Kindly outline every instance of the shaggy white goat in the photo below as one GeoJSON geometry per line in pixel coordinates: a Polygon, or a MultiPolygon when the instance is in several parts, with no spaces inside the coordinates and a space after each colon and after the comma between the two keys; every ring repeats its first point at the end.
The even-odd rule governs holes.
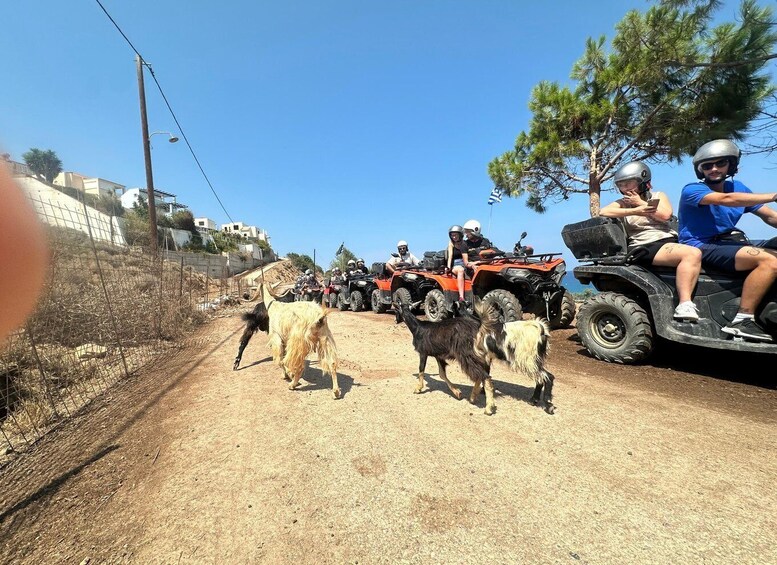
{"type": "Polygon", "coordinates": [[[280,302],[261,284],[259,291],[263,300],[251,312],[244,314],[243,318],[247,323],[234,364],[233,369],[238,368],[244,350],[253,333],[259,330],[268,332],[274,362],[282,368],[284,379],[292,381],[288,389],[295,389],[305,369],[305,357],[312,352],[318,353],[320,369],[331,374],[334,398],[340,398],[341,394],[338,382],[336,345],[327,323],[327,313],[319,304],[304,301],[289,303],[280,302]]]}

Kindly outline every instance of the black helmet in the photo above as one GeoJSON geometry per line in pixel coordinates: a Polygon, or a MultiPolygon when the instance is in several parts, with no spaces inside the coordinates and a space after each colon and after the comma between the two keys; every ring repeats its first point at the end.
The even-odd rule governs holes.
{"type": "Polygon", "coordinates": [[[728,176],[733,176],[737,171],[741,153],[738,147],[732,142],[726,139],[719,139],[707,143],[698,149],[693,158],[694,171],[698,179],[705,179],[700,167],[703,162],[714,161],[723,158],[727,158],[729,162],[728,176]]]}
{"type": "Polygon", "coordinates": [[[459,233],[463,239],[464,231],[461,225],[453,225],[448,229],[449,236],[454,233],[459,233]]]}

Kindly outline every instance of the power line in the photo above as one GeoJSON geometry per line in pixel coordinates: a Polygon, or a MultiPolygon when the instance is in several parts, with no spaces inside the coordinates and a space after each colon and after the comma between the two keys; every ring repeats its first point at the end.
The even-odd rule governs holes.
{"type": "Polygon", "coordinates": [[[204,170],[189,141],[167,98],[151,66],[146,61],[102,4],[99,0],[95,0],[99,6],[111,22],[116,28],[128,44],[140,59],[142,64],[147,67],[157,87],[187,146],[199,169],[219,204],[231,223],[235,223],[227,211],[204,170]]]}

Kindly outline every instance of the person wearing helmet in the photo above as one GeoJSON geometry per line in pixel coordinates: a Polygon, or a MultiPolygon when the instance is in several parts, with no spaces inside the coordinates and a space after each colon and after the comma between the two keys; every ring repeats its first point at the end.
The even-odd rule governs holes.
{"type": "Polygon", "coordinates": [[[680,229],[679,236],[681,242],[702,249],[702,266],[729,272],[749,272],[744,281],[739,310],[733,320],[721,330],[725,333],[753,341],[774,341],[757,323],[753,314],[777,277],[777,251],[760,246],[765,242],[750,242],[742,231],[735,227],[745,213],[754,214],[770,226],[777,227],[777,211],[763,204],[777,201],[777,193],[754,193],[740,181],[732,179],[738,170],[741,153],[734,143],[726,139],[717,139],[702,145],[695,154],[692,161],[697,182],[689,183],[682,189],[679,210],[680,229]]]}
{"type": "Polygon", "coordinates": [[[403,263],[412,266],[417,266],[420,262],[409,250],[408,243],[401,239],[397,244],[397,254],[392,253],[391,258],[386,263],[386,268],[390,274],[394,272],[398,264],[403,263]]]}
{"type": "Polygon", "coordinates": [[[353,259],[351,259],[347,261],[345,272],[345,277],[348,278],[352,276],[356,271],[356,261],[353,259]]]}
{"type": "Polygon", "coordinates": [[[365,266],[365,262],[363,258],[359,258],[356,262],[356,271],[364,274],[368,274],[369,272],[368,268],[365,266]]]}
{"type": "Polygon", "coordinates": [[[629,248],[640,247],[647,252],[634,261],[639,264],[672,267],[676,267],[676,284],[679,302],[674,312],[674,319],[695,322],[700,319],[697,308],[692,300],[692,294],[699,277],[701,266],[701,251],[695,247],[678,243],[678,234],[669,224],[673,212],[671,203],[665,193],[651,190],[652,175],[649,166],[639,161],[633,161],[622,166],[615,172],[613,180],[622,197],[601,209],[600,215],[604,217],[619,218],[623,221],[628,239],[629,248]]]}
{"type": "Polygon", "coordinates": [[[449,241],[447,251],[447,267],[450,272],[456,276],[459,302],[465,302],[464,285],[465,268],[469,266],[468,253],[468,246],[464,238],[464,227],[457,225],[453,225],[448,229],[449,241]]]}
{"type": "Polygon", "coordinates": [[[489,239],[482,234],[480,222],[473,219],[467,221],[463,226],[463,228],[470,257],[476,258],[478,253],[483,250],[493,248],[492,244],[489,239]]]}

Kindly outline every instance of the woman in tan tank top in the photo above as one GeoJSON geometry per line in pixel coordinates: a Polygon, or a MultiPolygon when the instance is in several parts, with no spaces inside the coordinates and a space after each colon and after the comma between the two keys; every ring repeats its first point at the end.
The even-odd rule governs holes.
{"type": "Polygon", "coordinates": [[[695,247],[678,243],[677,233],[669,223],[673,213],[672,206],[667,196],[662,192],[651,192],[651,173],[649,167],[640,161],[635,161],[622,166],[614,175],[614,182],[623,197],[601,209],[600,216],[623,219],[626,230],[629,247],[642,246],[648,253],[636,261],[645,265],[676,267],[676,285],[679,298],[679,303],[674,312],[674,319],[688,321],[698,321],[699,317],[697,309],[692,300],[692,292],[696,285],[701,267],[701,250],[695,247]]]}

